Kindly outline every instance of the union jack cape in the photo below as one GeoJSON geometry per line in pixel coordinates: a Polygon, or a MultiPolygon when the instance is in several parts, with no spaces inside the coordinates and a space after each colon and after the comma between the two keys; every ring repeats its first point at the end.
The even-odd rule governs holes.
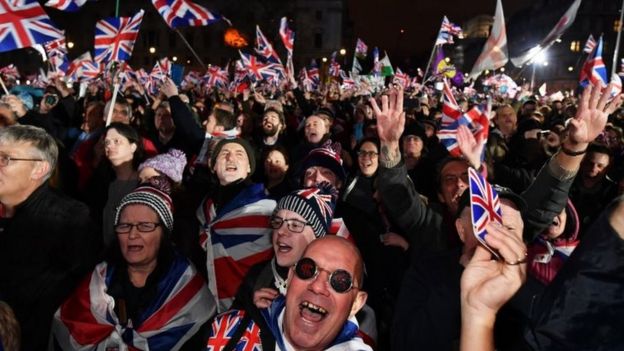
{"type": "Polygon", "coordinates": [[[175,28],[189,26],[205,26],[213,23],[221,19],[222,17],[214,14],[204,7],[192,2],[191,0],[152,0],[152,3],[156,9],[163,18],[170,28],[175,28]]]}
{"type": "Polygon", "coordinates": [[[0,0],[0,52],[3,52],[32,46],[63,38],[63,32],[55,27],[50,19],[36,0],[0,0]]]}
{"type": "Polygon", "coordinates": [[[145,11],[141,10],[132,17],[118,17],[103,19],[96,23],[94,50],[95,60],[99,63],[113,61],[125,61],[130,59],[136,38],[137,38],[144,13],[145,11]]]}
{"type": "Polygon", "coordinates": [[[99,264],[92,273],[77,288],[55,313],[52,326],[52,336],[64,350],[178,350],[201,326],[214,313],[215,305],[202,278],[188,261],[179,255],[175,255],[170,267],[158,283],[156,295],[137,321],[128,321],[127,325],[122,325],[114,309],[116,301],[107,292],[117,267],[110,266],[105,262],[99,264]]]}
{"type": "Polygon", "coordinates": [[[257,263],[270,259],[273,255],[271,236],[272,231],[268,225],[270,217],[276,205],[274,200],[267,199],[262,184],[252,184],[244,189],[228,203],[218,210],[211,199],[205,198],[197,212],[197,217],[201,225],[199,236],[200,245],[207,253],[206,259],[210,292],[218,302],[218,311],[222,312],[229,308],[242,280],[251,266],[257,263]]]}

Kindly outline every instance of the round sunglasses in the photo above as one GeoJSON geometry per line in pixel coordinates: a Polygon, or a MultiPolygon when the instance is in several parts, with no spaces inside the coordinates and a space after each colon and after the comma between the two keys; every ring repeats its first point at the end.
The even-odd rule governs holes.
{"type": "Polygon", "coordinates": [[[315,279],[318,275],[320,271],[326,271],[329,275],[329,283],[333,290],[339,293],[346,293],[353,289],[360,289],[353,284],[353,279],[351,274],[345,270],[339,269],[331,272],[318,266],[314,260],[307,257],[303,257],[295,264],[295,273],[298,278],[302,280],[306,280],[315,279]]]}

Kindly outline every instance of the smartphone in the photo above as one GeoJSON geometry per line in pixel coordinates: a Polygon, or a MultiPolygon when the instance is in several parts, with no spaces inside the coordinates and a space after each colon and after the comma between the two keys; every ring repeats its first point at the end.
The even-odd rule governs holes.
{"type": "Polygon", "coordinates": [[[56,105],[58,101],[58,96],[55,94],[50,94],[46,96],[44,100],[47,105],[52,106],[56,105]]]}

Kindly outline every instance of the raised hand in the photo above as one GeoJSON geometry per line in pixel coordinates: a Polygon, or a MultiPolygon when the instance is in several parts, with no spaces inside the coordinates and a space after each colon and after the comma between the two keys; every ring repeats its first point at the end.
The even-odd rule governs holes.
{"type": "Polygon", "coordinates": [[[381,100],[381,109],[374,98],[370,98],[369,101],[372,107],[376,117],[378,134],[381,142],[391,143],[398,142],[404,130],[405,118],[405,113],[403,110],[403,89],[399,87],[398,89],[392,89],[388,95],[382,95],[381,100]]]}
{"type": "Polygon", "coordinates": [[[493,350],[493,328],[497,311],[516,293],[526,278],[526,247],[522,241],[521,234],[512,231],[498,224],[490,223],[487,227],[487,234],[485,239],[489,246],[497,250],[504,260],[500,261],[492,260],[492,254],[482,246],[478,246],[471,260],[464,270],[461,279],[462,333],[461,342],[461,350],[493,350]]]}
{"type": "Polygon", "coordinates": [[[168,98],[178,95],[178,89],[175,84],[171,79],[167,77],[163,81],[160,87],[160,91],[168,98]]]}
{"type": "Polygon", "coordinates": [[[485,145],[483,141],[483,134],[479,133],[476,139],[467,126],[463,125],[460,125],[457,130],[457,140],[458,146],[462,153],[464,157],[474,168],[478,170],[481,166],[481,156],[485,145]]]}
{"type": "Polygon", "coordinates": [[[577,112],[575,117],[570,120],[568,142],[573,146],[580,145],[584,147],[595,139],[603,130],[606,124],[608,116],[620,107],[624,98],[622,94],[618,95],[609,103],[610,94],[613,84],[611,82],[603,93],[600,88],[589,84],[582,93],[577,112]]]}

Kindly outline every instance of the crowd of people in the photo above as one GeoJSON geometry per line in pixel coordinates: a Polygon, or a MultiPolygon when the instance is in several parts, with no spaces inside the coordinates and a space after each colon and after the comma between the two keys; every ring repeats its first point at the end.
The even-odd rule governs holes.
{"type": "MultiPolygon", "coordinates": [[[[0,350],[380,350],[616,350],[624,347],[624,199],[624,122],[623,97],[590,85],[577,95],[554,101],[521,94],[522,99],[494,98],[488,135],[475,135],[465,126],[457,127],[456,142],[461,156],[452,156],[437,136],[444,113],[441,93],[434,90],[410,91],[391,83],[376,93],[345,91],[330,80],[321,91],[307,91],[291,79],[285,86],[257,86],[238,93],[187,84],[180,87],[166,77],[155,96],[135,82],[126,85],[116,97],[103,82],[91,82],[83,95],[56,77],[37,99],[32,88],[12,85],[0,101],[0,350]],[[470,167],[482,174],[499,194],[503,222],[487,224],[484,244],[479,242],[472,224],[468,175],[470,167]]],[[[482,100],[456,92],[457,102],[465,111],[482,100]]]]}

